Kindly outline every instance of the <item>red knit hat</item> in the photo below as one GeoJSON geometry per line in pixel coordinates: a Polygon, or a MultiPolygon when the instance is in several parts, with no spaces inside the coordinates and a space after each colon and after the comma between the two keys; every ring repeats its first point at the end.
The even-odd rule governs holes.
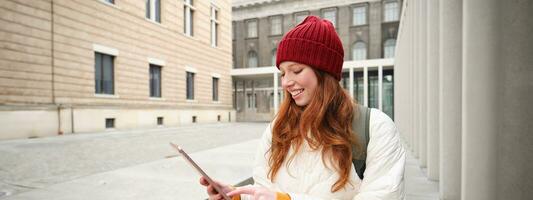
{"type": "Polygon", "coordinates": [[[342,44],[331,22],[316,16],[309,16],[303,21],[285,35],[280,42],[277,49],[276,65],[279,70],[279,64],[285,61],[292,61],[308,65],[315,68],[326,72],[330,74],[338,80],[342,79],[341,77],[344,53],[342,44]]]}

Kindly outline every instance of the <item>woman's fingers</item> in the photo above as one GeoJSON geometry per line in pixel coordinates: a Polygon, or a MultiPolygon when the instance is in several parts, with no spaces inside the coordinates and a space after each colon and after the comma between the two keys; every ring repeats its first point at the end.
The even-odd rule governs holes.
{"type": "Polygon", "coordinates": [[[209,184],[207,180],[202,176],[201,178],[200,176],[200,184],[206,186],[210,185],[209,184]]]}
{"type": "Polygon", "coordinates": [[[256,187],[246,186],[244,187],[240,187],[228,193],[227,192],[227,196],[231,196],[243,194],[254,195],[256,191],[257,188],[256,187]]]}
{"type": "Polygon", "coordinates": [[[218,193],[215,188],[211,185],[210,184],[207,188],[207,191],[209,195],[213,195],[218,194],[218,193]]]}
{"type": "Polygon", "coordinates": [[[201,185],[206,186],[206,189],[210,200],[223,200],[223,196],[216,190],[214,185],[216,185],[220,188],[222,189],[223,193],[228,192],[232,190],[232,188],[227,185],[213,180],[214,183],[212,184],[209,183],[205,177],[201,177],[199,181],[201,185]]]}
{"type": "Polygon", "coordinates": [[[244,186],[246,187],[241,187],[234,190],[228,193],[227,192],[227,196],[233,196],[238,195],[245,194],[253,196],[254,199],[267,200],[275,200],[276,198],[276,193],[267,189],[267,188],[260,187],[254,186],[244,186]]]}

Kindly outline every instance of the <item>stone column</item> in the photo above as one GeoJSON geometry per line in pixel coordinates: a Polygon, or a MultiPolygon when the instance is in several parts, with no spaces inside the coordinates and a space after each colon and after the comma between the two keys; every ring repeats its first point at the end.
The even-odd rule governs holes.
{"type": "Polygon", "coordinates": [[[279,106],[278,93],[278,86],[279,88],[278,79],[278,73],[276,70],[273,74],[273,89],[274,93],[273,97],[274,105],[274,115],[276,115],[278,111],[279,106]]]}
{"type": "Polygon", "coordinates": [[[350,66],[349,71],[349,93],[352,98],[353,99],[355,100],[356,98],[354,94],[354,70],[353,66],[350,66]]]}
{"type": "Polygon", "coordinates": [[[444,1],[439,1],[439,21],[440,31],[439,58],[440,62],[439,67],[439,100],[439,108],[440,160],[440,179],[439,181],[440,199],[445,200],[460,200],[461,187],[461,102],[462,38],[462,0],[446,0],[444,1]]]}
{"type": "Polygon", "coordinates": [[[411,54],[412,55],[413,77],[413,83],[412,87],[413,93],[413,106],[412,110],[413,116],[413,138],[412,143],[414,151],[413,152],[415,158],[419,158],[419,128],[419,114],[418,110],[419,100],[418,95],[419,91],[418,90],[419,78],[418,74],[419,70],[418,59],[419,55],[418,54],[418,45],[419,41],[418,38],[419,34],[418,29],[419,24],[418,21],[419,17],[418,13],[419,13],[418,7],[419,2],[414,0],[410,2],[412,2],[412,6],[411,10],[412,14],[412,29],[413,37],[412,44],[413,46],[411,54]]]}
{"type": "Polygon", "coordinates": [[[427,56],[428,60],[427,71],[427,117],[428,121],[427,128],[427,148],[428,152],[427,159],[427,175],[430,180],[439,180],[439,7],[438,9],[439,4],[438,0],[427,0],[427,10],[428,14],[427,21],[427,31],[428,35],[427,44],[427,56]]]}
{"type": "Polygon", "coordinates": [[[427,106],[427,66],[428,68],[427,61],[427,1],[425,0],[419,0],[418,13],[419,11],[418,18],[419,26],[418,30],[419,34],[418,41],[419,39],[418,52],[418,67],[419,71],[418,74],[419,80],[418,84],[419,96],[418,95],[419,101],[418,107],[419,119],[419,125],[418,129],[419,139],[419,161],[421,167],[427,167],[427,112],[426,114],[427,106]]]}
{"type": "Polygon", "coordinates": [[[502,12],[498,19],[501,23],[497,30],[502,42],[498,47],[500,51],[500,63],[497,67],[503,70],[498,75],[497,84],[502,88],[498,94],[500,110],[498,114],[500,124],[497,140],[498,157],[496,173],[497,179],[497,199],[530,199],[533,195],[533,174],[531,170],[533,166],[533,136],[532,132],[533,110],[533,70],[533,24],[532,16],[533,6],[532,1],[506,1],[502,4],[500,0],[497,8],[502,12]]]}
{"type": "Polygon", "coordinates": [[[499,96],[499,86],[506,83],[499,82],[500,62],[500,56],[499,48],[501,48],[500,39],[499,12],[499,0],[469,0],[463,2],[463,41],[462,52],[463,56],[462,73],[462,168],[461,200],[498,200],[496,194],[498,182],[496,167],[498,154],[497,150],[498,116],[498,110],[502,105],[497,100],[499,96]]]}

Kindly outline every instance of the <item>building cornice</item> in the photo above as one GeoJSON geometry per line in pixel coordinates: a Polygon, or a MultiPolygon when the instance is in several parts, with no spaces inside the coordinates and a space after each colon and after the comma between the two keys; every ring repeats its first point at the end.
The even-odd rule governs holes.
{"type": "Polygon", "coordinates": [[[254,1],[250,1],[249,3],[243,3],[239,4],[235,3],[232,6],[232,21],[239,21],[252,18],[260,18],[274,15],[285,14],[290,14],[303,11],[316,10],[329,7],[352,5],[353,4],[369,2],[381,2],[381,0],[330,0],[326,1],[320,0],[258,0],[254,1]]]}

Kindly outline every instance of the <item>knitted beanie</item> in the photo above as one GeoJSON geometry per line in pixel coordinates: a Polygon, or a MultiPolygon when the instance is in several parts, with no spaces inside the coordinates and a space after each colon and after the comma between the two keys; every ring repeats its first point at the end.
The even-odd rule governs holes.
{"type": "Polygon", "coordinates": [[[344,53],[342,44],[331,22],[316,16],[307,16],[306,19],[291,30],[283,37],[278,46],[277,50],[276,65],[279,70],[280,63],[284,61],[292,61],[308,65],[319,70],[326,71],[339,81],[341,77],[344,53]]]}

